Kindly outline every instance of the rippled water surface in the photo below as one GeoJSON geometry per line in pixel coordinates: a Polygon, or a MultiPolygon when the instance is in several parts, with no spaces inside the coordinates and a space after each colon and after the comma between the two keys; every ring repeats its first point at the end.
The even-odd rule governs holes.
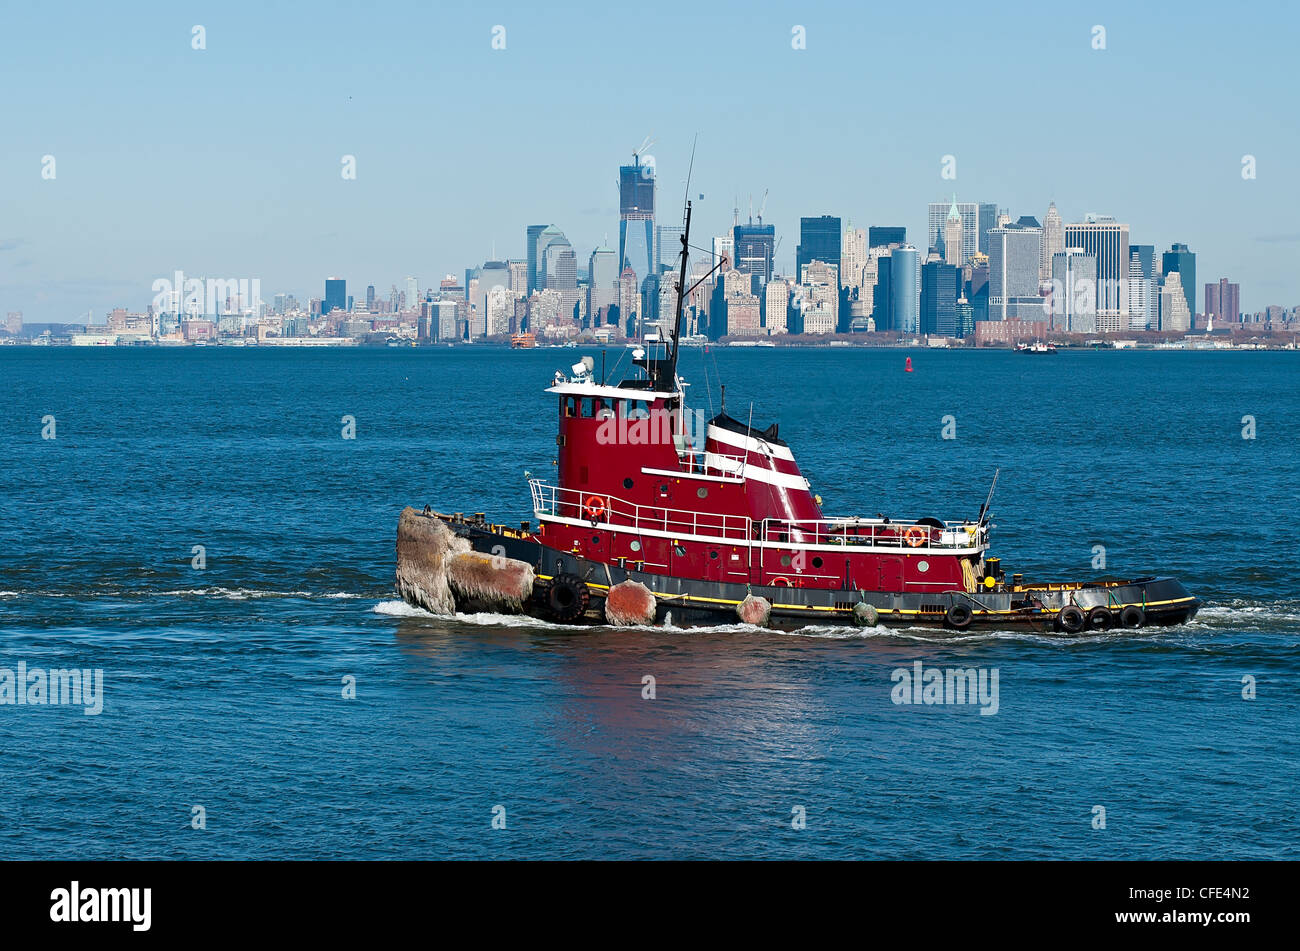
{"type": "Polygon", "coordinates": [[[663,857],[1071,858],[1294,857],[1299,855],[1300,600],[1293,515],[1300,490],[1300,357],[1292,353],[911,353],[916,372],[903,374],[903,351],[688,351],[683,360],[695,405],[717,410],[721,378],[733,417],[776,420],[830,514],[974,515],[998,466],[995,545],[1007,568],[1036,579],[1092,577],[1095,546],[1105,546],[1108,574],[1174,573],[1209,605],[1187,626],[1065,640],[1005,632],[936,640],[922,631],[811,629],[789,635],[742,627],[576,631],[499,615],[439,619],[405,606],[391,593],[396,515],[407,504],[530,519],[524,472],[551,473],[555,407],[540,390],[584,351],[421,350],[320,351],[0,349],[0,668],[102,668],[103,713],[50,705],[0,705],[0,837],[9,856],[182,858],[663,857]],[[891,673],[915,664],[998,671],[997,714],[969,705],[895,705],[891,673]],[[955,417],[957,439],[940,439],[943,416],[955,417]],[[341,439],[344,415],[356,418],[356,439],[341,439]],[[206,830],[191,828],[194,805],[206,810],[206,830]],[[1242,439],[1243,416],[1254,417],[1257,438],[1242,439]],[[55,417],[56,439],[41,439],[45,416],[55,417]],[[655,699],[642,699],[644,677],[655,677],[655,699]],[[344,678],[355,678],[356,699],[343,699],[344,678]]]}

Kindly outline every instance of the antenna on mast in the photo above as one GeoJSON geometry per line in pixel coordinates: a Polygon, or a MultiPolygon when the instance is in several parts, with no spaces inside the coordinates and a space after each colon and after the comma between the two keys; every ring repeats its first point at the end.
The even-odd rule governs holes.
{"type": "Polygon", "coordinates": [[[978,522],[981,526],[986,523],[990,516],[990,508],[1000,471],[1000,467],[995,469],[995,474],[985,503],[981,508],[978,522]]]}

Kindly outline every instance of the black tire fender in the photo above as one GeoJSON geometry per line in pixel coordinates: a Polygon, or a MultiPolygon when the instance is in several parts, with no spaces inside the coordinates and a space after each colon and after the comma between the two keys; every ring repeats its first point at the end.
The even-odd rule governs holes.
{"type": "Polygon", "coordinates": [[[574,620],[585,612],[590,602],[590,593],[586,584],[577,576],[570,574],[561,574],[551,579],[543,593],[543,601],[549,615],[557,622],[564,623],[574,620]]]}
{"type": "Polygon", "coordinates": [[[1100,606],[1091,609],[1087,614],[1086,625],[1089,630],[1095,630],[1106,631],[1115,625],[1115,615],[1108,607],[1100,606]]]}
{"type": "Polygon", "coordinates": [[[1128,605],[1119,613],[1119,623],[1121,627],[1129,629],[1134,629],[1142,627],[1146,624],[1146,615],[1144,610],[1137,605],[1128,605]]]}
{"type": "Polygon", "coordinates": [[[1081,608],[1073,604],[1069,604],[1062,607],[1057,617],[1057,623],[1060,629],[1071,634],[1080,632],[1086,624],[1086,616],[1081,608]]]}
{"type": "Polygon", "coordinates": [[[958,602],[951,605],[945,614],[945,625],[951,629],[964,630],[969,627],[973,619],[973,611],[965,602],[958,602]]]}

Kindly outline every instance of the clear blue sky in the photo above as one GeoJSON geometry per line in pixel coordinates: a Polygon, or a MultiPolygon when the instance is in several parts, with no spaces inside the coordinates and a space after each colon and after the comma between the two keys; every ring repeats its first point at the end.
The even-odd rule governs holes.
{"type": "Polygon", "coordinates": [[[523,257],[526,225],[553,222],[569,234],[581,261],[606,234],[617,240],[616,168],[648,134],[660,176],[661,223],[677,223],[691,139],[699,133],[693,193],[705,193],[697,217],[699,244],[730,226],[733,196],[769,194],[766,217],[782,237],[777,266],[790,268],[800,215],[837,214],[858,225],[905,224],[913,241],[923,242],[926,205],[956,191],[960,200],[985,200],[1040,219],[1053,199],[1067,222],[1094,211],[1129,222],[1134,243],[1188,242],[1197,253],[1199,283],[1225,276],[1241,282],[1243,308],[1300,303],[1300,139],[1296,119],[1298,13],[1285,3],[1183,3],[1144,10],[1128,3],[711,3],[662,1],[654,4],[535,2],[442,7],[431,3],[268,3],[6,4],[0,23],[3,147],[0,151],[0,310],[23,310],[27,322],[66,321],[150,302],[152,281],[180,269],[193,276],[261,278],[264,294],[321,295],[325,276],[339,274],[356,295],[416,276],[422,287],[491,256],[523,257]],[[956,182],[939,178],[944,154],[957,156],[956,182]],[[1258,179],[1242,181],[1242,155],[1257,157],[1258,179]],[[357,180],[339,176],[344,154],[357,156],[357,180]],[[1092,50],[1092,25],[1106,26],[1107,50],[1092,50]],[[791,49],[791,27],[806,27],[807,50],[791,49]],[[206,27],[206,51],[190,49],[194,24],[206,27]],[[57,178],[41,180],[41,158],[55,155],[57,178]],[[490,48],[496,24],[506,27],[506,50],[490,48]]]}

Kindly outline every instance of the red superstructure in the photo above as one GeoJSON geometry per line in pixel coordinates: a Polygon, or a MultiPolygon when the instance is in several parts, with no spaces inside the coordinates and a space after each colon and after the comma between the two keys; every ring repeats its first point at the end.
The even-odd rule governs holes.
{"type": "Polygon", "coordinates": [[[630,385],[608,386],[593,381],[589,371],[558,381],[547,390],[558,397],[557,485],[531,480],[534,509],[541,526],[539,540],[548,548],[639,571],[705,581],[871,591],[975,590],[979,559],[986,546],[985,528],[974,522],[899,521],[881,517],[826,518],[788,445],[778,437],[776,425],[758,431],[722,413],[706,424],[702,446],[692,444],[682,383],[674,393],[630,385]]]}

